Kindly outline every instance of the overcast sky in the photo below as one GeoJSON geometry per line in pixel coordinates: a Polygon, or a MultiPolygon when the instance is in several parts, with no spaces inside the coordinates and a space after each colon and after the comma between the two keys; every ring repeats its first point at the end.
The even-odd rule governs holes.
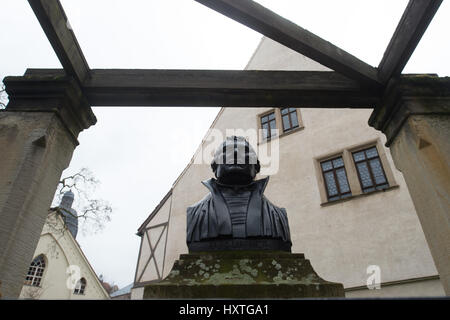
{"type": "MultiPolygon", "coordinates": [[[[122,287],[133,281],[140,240],[135,234],[137,229],[166,193],[188,162],[218,112],[218,108],[94,108],[99,123],[79,135],[80,146],[76,149],[70,166],[62,175],[74,173],[83,167],[88,167],[102,183],[94,196],[110,201],[114,209],[112,220],[101,233],[77,236],[79,243],[97,273],[122,287]]],[[[261,35],[191,0],[61,0],[90,68],[187,69],[243,69],[260,41],[261,35]]],[[[260,0],[258,2],[374,66],[378,64],[406,5],[408,0],[341,0],[260,0]]],[[[60,64],[26,0],[0,0],[1,23],[0,34],[0,80],[9,75],[22,75],[27,68],[61,68],[60,64]]],[[[450,40],[450,2],[444,1],[405,69],[404,73],[437,73],[441,76],[450,76],[450,40]]]]}

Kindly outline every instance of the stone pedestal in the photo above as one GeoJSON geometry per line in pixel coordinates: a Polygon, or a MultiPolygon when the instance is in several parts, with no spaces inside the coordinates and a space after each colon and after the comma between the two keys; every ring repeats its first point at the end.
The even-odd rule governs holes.
{"type": "Polygon", "coordinates": [[[433,258],[446,294],[450,296],[450,78],[441,78],[430,76],[405,76],[389,87],[381,105],[375,109],[369,121],[370,125],[383,132],[387,138],[387,145],[390,149],[395,165],[403,174],[429,246],[433,258]]]}
{"type": "Polygon", "coordinates": [[[193,299],[208,298],[249,299],[258,298],[279,299],[321,297],[344,297],[344,289],[342,284],[325,281],[316,274],[309,261],[305,259],[303,254],[295,254],[279,251],[224,251],[185,254],[181,255],[180,259],[176,261],[169,275],[163,281],[146,286],[144,292],[144,299],[193,299]]]}
{"type": "Polygon", "coordinates": [[[83,98],[81,91],[73,80],[63,77],[25,77],[9,77],[4,80],[10,101],[5,110],[0,110],[0,281],[0,293],[3,298],[18,298],[43,227],[62,172],[68,166],[75,148],[78,144],[77,138],[80,131],[94,124],[96,120],[91,108],[83,98]]]}

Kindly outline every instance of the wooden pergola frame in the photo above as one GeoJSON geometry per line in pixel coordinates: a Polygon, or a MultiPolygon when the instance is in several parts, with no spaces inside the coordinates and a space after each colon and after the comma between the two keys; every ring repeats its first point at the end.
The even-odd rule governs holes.
{"type": "Polygon", "coordinates": [[[208,106],[247,107],[374,108],[368,124],[385,134],[395,165],[403,174],[446,294],[450,296],[450,282],[448,206],[450,172],[448,166],[449,154],[450,78],[425,75],[403,76],[402,71],[443,0],[410,0],[403,14],[379,65],[375,68],[328,42],[250,0],[195,0],[249,27],[279,43],[333,70],[329,72],[297,71],[171,70],[91,69],[72,30],[59,0],[28,0],[64,69],[28,69],[23,77],[5,77],[4,83],[10,99],[6,109],[0,111],[0,126],[5,139],[0,139],[0,148],[5,151],[0,158],[1,179],[0,227],[0,294],[17,299],[46,218],[46,211],[49,207],[62,171],[68,166],[76,146],[79,133],[97,122],[90,106],[208,106]]]}
{"type": "MultiPolygon", "coordinates": [[[[144,70],[108,69],[104,70],[90,69],[74,33],[69,27],[67,17],[59,0],[28,0],[64,69],[29,69],[25,75],[35,76],[64,75],[72,77],[78,82],[87,101],[93,106],[211,106],[262,107],[287,105],[300,107],[367,108],[374,108],[380,100],[386,87],[391,80],[400,77],[403,69],[443,0],[410,0],[378,67],[374,68],[341,49],[291,22],[251,0],[195,0],[241,23],[299,53],[335,71],[331,72],[287,71],[234,71],[212,70],[144,70]]],[[[14,93],[14,86],[10,86],[9,93],[14,93]]]]}

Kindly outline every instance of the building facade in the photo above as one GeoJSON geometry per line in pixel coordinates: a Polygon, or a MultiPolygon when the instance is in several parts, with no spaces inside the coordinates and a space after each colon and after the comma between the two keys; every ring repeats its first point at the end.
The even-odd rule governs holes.
{"type": "Polygon", "coordinates": [[[60,299],[71,300],[90,299],[101,300],[110,298],[76,240],[78,229],[77,213],[71,207],[74,197],[71,191],[65,193],[60,206],[50,210],[36,249],[33,260],[30,265],[26,279],[20,295],[20,299],[60,299]]]}
{"type": "MultiPolygon", "coordinates": [[[[240,130],[244,135],[252,130],[257,133],[256,140],[249,142],[261,153],[277,150],[279,163],[266,165],[273,168],[265,194],[273,203],[287,209],[293,246],[291,252],[304,253],[320,276],[329,281],[343,283],[347,297],[382,297],[443,296],[444,292],[407,187],[401,173],[395,167],[389,151],[385,146],[385,136],[367,124],[372,109],[339,109],[280,106],[279,108],[222,108],[193,158],[175,182],[171,189],[137,231],[142,239],[131,299],[142,298],[144,285],[165,278],[180,254],[187,253],[186,238],[186,208],[202,199],[208,193],[200,181],[214,177],[208,161],[198,161],[213,150],[224,140],[214,139],[217,135],[228,136],[233,129],[240,130]]],[[[331,71],[319,64],[267,38],[263,38],[247,66],[246,70],[278,70],[331,71]]]]}

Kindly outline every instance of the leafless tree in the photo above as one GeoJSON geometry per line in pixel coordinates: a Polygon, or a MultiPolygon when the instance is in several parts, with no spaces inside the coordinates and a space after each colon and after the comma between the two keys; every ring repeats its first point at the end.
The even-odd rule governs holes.
{"type": "Polygon", "coordinates": [[[75,196],[75,200],[72,207],[77,211],[77,217],[79,221],[79,229],[84,233],[95,233],[100,231],[104,228],[105,224],[111,220],[112,208],[108,202],[102,199],[98,199],[94,197],[95,189],[100,183],[89,169],[83,167],[80,171],[72,175],[62,178],[59,183],[55,196],[54,203],[57,207],[52,209],[58,211],[62,209],[58,207],[61,202],[63,195],[69,190],[73,192],[75,196]]]}
{"type": "Polygon", "coordinates": [[[116,285],[114,281],[110,282],[106,282],[104,277],[103,274],[100,274],[99,279],[102,285],[108,293],[109,294],[111,294],[119,290],[118,286],[116,285]]]}
{"type": "Polygon", "coordinates": [[[85,234],[92,233],[96,233],[102,230],[105,224],[111,220],[112,208],[108,202],[101,199],[95,199],[94,194],[95,188],[101,183],[94,176],[90,170],[86,168],[82,168],[79,172],[70,176],[66,176],[60,180],[57,189],[53,202],[53,205],[49,212],[45,225],[49,231],[53,234],[54,238],[47,246],[47,251],[49,255],[58,256],[58,241],[63,238],[68,230],[68,226],[60,222],[58,216],[65,220],[66,218],[65,214],[74,214],[60,207],[61,201],[64,193],[70,190],[74,193],[75,198],[71,208],[76,209],[76,216],[78,219],[78,230],[85,234]]]}
{"type": "Polygon", "coordinates": [[[7,97],[6,90],[4,84],[1,84],[0,87],[0,109],[4,109],[6,106],[8,98],[7,97]]]}

